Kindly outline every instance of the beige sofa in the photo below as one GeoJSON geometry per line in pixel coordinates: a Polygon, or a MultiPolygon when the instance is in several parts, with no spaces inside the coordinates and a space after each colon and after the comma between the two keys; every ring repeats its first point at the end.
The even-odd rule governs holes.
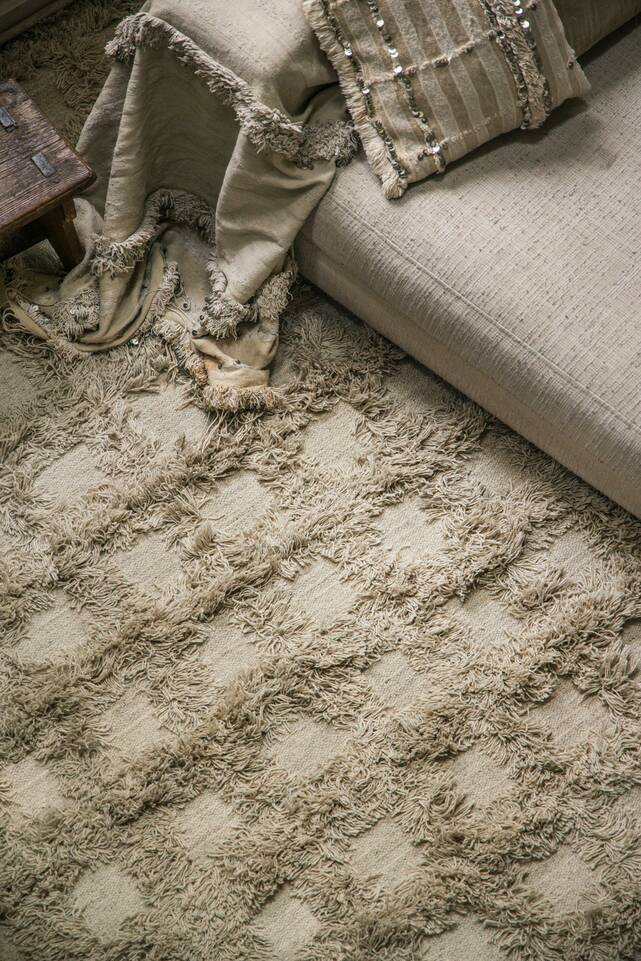
{"type": "Polygon", "coordinates": [[[400,201],[387,202],[362,156],[342,171],[298,238],[297,255],[304,275],[470,397],[629,510],[641,517],[641,86],[641,26],[637,23],[610,37],[583,59],[594,90],[588,103],[567,103],[542,132],[513,134],[450,168],[445,176],[414,185],[400,201]]]}

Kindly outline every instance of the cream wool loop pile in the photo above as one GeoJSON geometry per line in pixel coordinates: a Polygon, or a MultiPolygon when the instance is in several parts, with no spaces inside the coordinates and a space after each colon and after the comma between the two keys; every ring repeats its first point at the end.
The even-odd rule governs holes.
{"type": "MultiPolygon", "coordinates": [[[[186,326],[191,306],[174,263],[195,264],[205,290],[212,271],[207,237],[166,228],[146,333],[137,342],[77,358],[66,315],[52,312],[50,340],[21,333],[5,309],[0,340],[0,953],[2,961],[485,961],[636,961],[641,950],[641,694],[637,666],[641,649],[641,525],[420,367],[315,290],[298,286],[286,309],[272,389],[212,410],[206,371],[196,367],[186,326]]],[[[76,297],[74,313],[80,327],[92,312],[91,298],[76,297]]],[[[50,84],[51,109],[64,115],[64,94],[50,84]]],[[[86,35],[86,10],[75,43],[104,43],[86,35]]],[[[73,9],[58,21],[61,32],[75,22],[73,9]]],[[[44,87],[52,76],[43,65],[37,81],[44,87]]]]}

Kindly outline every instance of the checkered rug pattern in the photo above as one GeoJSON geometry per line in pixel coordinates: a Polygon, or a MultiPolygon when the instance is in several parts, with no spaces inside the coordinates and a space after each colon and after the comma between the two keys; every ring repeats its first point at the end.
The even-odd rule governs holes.
{"type": "Polygon", "coordinates": [[[155,340],[79,361],[11,333],[4,334],[1,368],[0,573],[0,958],[4,961],[433,961],[631,961],[641,956],[641,692],[636,670],[641,649],[641,525],[314,291],[307,290],[290,307],[275,376],[287,400],[275,411],[212,414],[198,408],[155,340]]]}

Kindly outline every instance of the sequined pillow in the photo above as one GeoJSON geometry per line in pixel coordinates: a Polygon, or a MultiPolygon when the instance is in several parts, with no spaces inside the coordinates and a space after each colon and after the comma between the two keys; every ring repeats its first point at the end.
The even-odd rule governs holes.
{"type": "Polygon", "coordinates": [[[567,99],[585,94],[590,87],[567,41],[562,23],[552,0],[530,0],[519,5],[518,0],[302,0],[309,21],[336,71],[371,167],[381,179],[386,197],[401,197],[408,184],[444,170],[448,164],[502,133],[518,128],[541,127],[553,109],[567,99]]]}
{"type": "Polygon", "coordinates": [[[578,55],[582,54],[604,37],[624,24],[635,16],[641,14],[641,0],[556,0],[557,10],[565,28],[568,41],[578,55]]]}

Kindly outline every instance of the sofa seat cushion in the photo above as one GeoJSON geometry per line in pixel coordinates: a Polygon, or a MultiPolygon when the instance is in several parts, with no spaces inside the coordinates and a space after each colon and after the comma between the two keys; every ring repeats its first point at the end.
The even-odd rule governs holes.
{"type": "Polygon", "coordinates": [[[590,59],[585,67],[594,91],[588,104],[567,104],[540,135],[513,134],[454,166],[442,177],[415,185],[400,201],[386,201],[362,157],[340,173],[299,237],[296,251],[304,275],[511,426],[634,513],[641,515],[641,268],[641,154],[638,132],[641,127],[641,27],[635,27],[590,59]]]}

